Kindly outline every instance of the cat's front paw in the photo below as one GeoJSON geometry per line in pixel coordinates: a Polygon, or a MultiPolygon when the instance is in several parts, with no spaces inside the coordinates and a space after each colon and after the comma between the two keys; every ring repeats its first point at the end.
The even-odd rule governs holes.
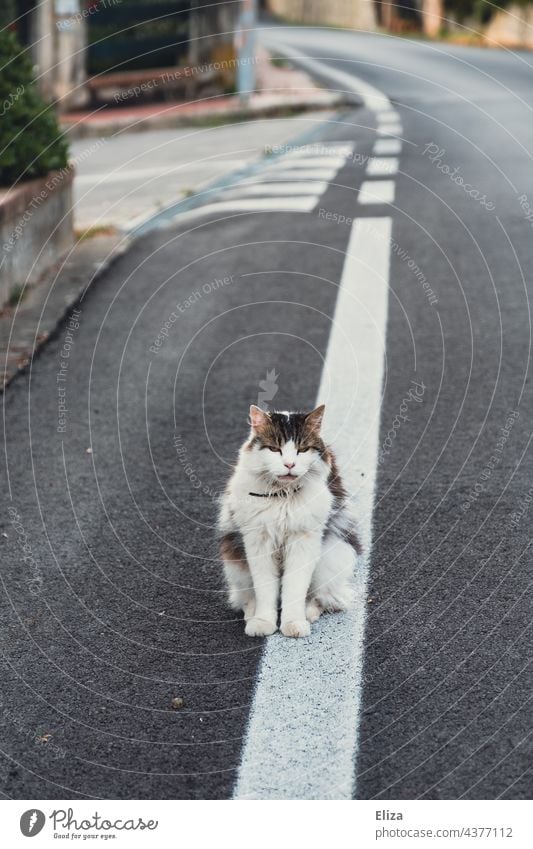
{"type": "Polygon", "coordinates": [[[245,635],[252,637],[260,637],[272,635],[277,629],[277,625],[270,621],[254,617],[248,620],[245,627],[245,635]]]}
{"type": "Polygon", "coordinates": [[[306,620],[296,620],[292,621],[282,622],[281,627],[281,631],[284,636],[296,638],[309,636],[311,631],[310,623],[306,620]]]}

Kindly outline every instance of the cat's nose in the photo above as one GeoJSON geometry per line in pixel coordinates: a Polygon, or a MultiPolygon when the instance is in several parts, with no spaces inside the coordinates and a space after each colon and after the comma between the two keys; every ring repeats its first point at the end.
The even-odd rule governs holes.
{"type": "Polygon", "coordinates": [[[292,469],[295,465],[295,463],[293,462],[284,462],[284,464],[288,469],[292,469]]]}

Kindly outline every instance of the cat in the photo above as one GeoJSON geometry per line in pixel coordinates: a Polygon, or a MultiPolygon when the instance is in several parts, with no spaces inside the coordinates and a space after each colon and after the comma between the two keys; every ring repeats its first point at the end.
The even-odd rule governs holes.
{"type": "Polygon", "coordinates": [[[351,606],[353,598],[352,579],[356,558],[361,552],[350,501],[340,478],[333,452],[322,440],[321,428],[325,407],[321,406],[309,413],[265,411],[252,404],[250,408],[250,435],[240,450],[237,464],[222,496],[218,523],[219,545],[231,608],[244,611],[245,633],[251,637],[269,636],[277,630],[279,601],[281,596],[281,633],[288,637],[308,637],[311,626],[323,612],[343,611],[351,606]]]}

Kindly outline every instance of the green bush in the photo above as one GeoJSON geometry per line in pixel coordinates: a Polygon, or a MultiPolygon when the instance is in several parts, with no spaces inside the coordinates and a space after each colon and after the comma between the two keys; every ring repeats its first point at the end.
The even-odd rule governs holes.
{"type": "Polygon", "coordinates": [[[513,3],[523,6],[527,6],[532,0],[444,0],[444,4],[445,12],[450,12],[454,14],[458,21],[463,21],[471,17],[476,19],[483,23],[487,23],[496,12],[507,7],[513,3]]]}
{"type": "Polygon", "coordinates": [[[67,166],[68,145],[61,133],[52,109],[44,103],[37,90],[33,77],[33,68],[31,62],[11,32],[5,30],[0,33],[0,185],[10,185],[21,179],[30,179],[44,175],[49,171],[67,166]]]}

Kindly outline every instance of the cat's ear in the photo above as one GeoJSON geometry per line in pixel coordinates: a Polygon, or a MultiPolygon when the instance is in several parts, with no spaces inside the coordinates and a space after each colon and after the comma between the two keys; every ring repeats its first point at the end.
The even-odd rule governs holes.
{"type": "Polygon", "coordinates": [[[318,436],[320,432],[321,427],[324,413],[325,409],[325,405],[321,405],[306,416],[305,423],[308,431],[318,436]]]}
{"type": "Polygon", "coordinates": [[[255,430],[259,429],[267,424],[268,420],[268,414],[256,405],[251,405],[250,407],[249,418],[251,426],[255,430]]]}

